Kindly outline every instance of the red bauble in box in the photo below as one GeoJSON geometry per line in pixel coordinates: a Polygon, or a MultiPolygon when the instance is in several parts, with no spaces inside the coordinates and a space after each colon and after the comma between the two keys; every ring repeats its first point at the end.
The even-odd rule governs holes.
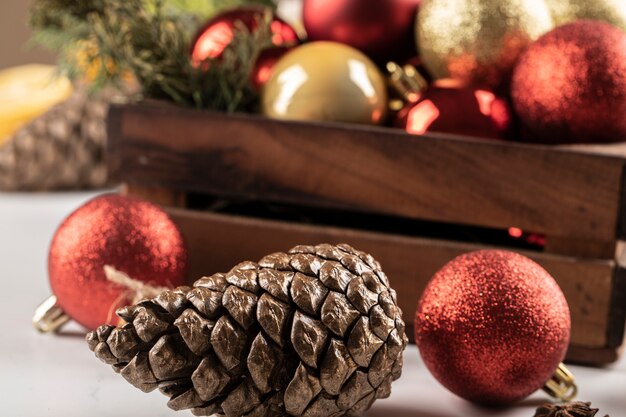
{"type": "Polygon", "coordinates": [[[512,117],[508,103],[493,92],[485,89],[477,89],[461,85],[458,81],[449,79],[439,80],[429,86],[412,65],[401,68],[391,62],[387,67],[392,74],[391,79],[392,83],[408,103],[396,114],[393,122],[394,126],[405,129],[408,133],[420,135],[429,132],[437,132],[498,139],[504,138],[510,129],[512,117]]]}
{"type": "Polygon", "coordinates": [[[278,47],[264,50],[257,60],[251,76],[252,85],[259,90],[270,78],[273,72],[273,67],[285,54],[291,50],[291,48],[285,47],[278,47]]]}
{"type": "Polygon", "coordinates": [[[379,63],[385,63],[390,60],[397,60],[402,61],[416,54],[414,31],[416,13],[421,0],[303,0],[303,20],[309,39],[340,42],[357,48],[379,63]]]}
{"type": "MultiPolygon", "coordinates": [[[[207,59],[219,59],[234,38],[238,25],[242,25],[248,30],[252,32],[256,30],[259,24],[270,10],[261,6],[245,6],[221,13],[206,23],[196,36],[192,44],[191,57],[195,66],[207,59]]],[[[270,48],[262,53],[258,60],[261,68],[256,69],[252,77],[252,83],[258,86],[261,79],[268,79],[263,75],[271,62],[275,62],[281,52],[284,53],[284,49],[300,42],[295,30],[289,24],[273,15],[270,27],[272,34],[272,42],[278,50],[270,48]]]]}
{"type": "Polygon", "coordinates": [[[626,33],[608,24],[598,21],[583,20],[558,27],[540,38],[529,47],[521,57],[515,69],[512,84],[512,96],[514,107],[523,125],[524,139],[529,141],[550,143],[614,142],[626,140],[626,54],[626,33]]]}
{"type": "MultiPolygon", "coordinates": [[[[193,62],[197,64],[206,59],[213,58],[219,58],[234,38],[237,24],[241,24],[251,32],[257,29],[259,24],[263,19],[269,9],[258,6],[247,6],[238,8],[219,14],[207,22],[199,32],[192,43],[192,49],[191,54],[193,62]]],[[[298,36],[294,29],[287,23],[273,15],[270,27],[272,34],[272,42],[277,47],[283,47],[292,45],[299,42],[298,36]]]]}

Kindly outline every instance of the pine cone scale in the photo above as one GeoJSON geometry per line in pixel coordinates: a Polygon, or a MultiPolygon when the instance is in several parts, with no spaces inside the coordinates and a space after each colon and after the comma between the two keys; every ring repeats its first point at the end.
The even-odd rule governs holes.
{"type": "Polygon", "coordinates": [[[347,246],[298,246],[288,253],[278,253],[266,256],[259,263],[243,262],[229,272],[202,278],[191,287],[183,287],[162,293],[157,297],[119,311],[128,324],[118,330],[105,325],[87,336],[88,345],[100,359],[116,368],[128,382],[145,392],[157,387],[170,398],[168,405],[174,409],[191,409],[195,415],[223,415],[227,417],[245,417],[303,416],[318,417],[355,415],[368,409],[376,398],[389,396],[391,383],[400,376],[402,351],[407,343],[400,311],[378,263],[372,258],[347,246]]]}
{"type": "Polygon", "coordinates": [[[320,374],[320,378],[321,384],[327,393],[334,395],[340,395],[341,388],[354,372],[357,370],[358,366],[354,361],[342,341],[333,338],[326,353],[320,374]]]}
{"type": "Polygon", "coordinates": [[[202,399],[207,402],[213,400],[222,394],[224,390],[228,385],[230,381],[230,376],[218,361],[211,355],[207,355],[193,373],[191,379],[194,387],[202,399]]]}
{"type": "Polygon", "coordinates": [[[260,332],[254,340],[251,346],[250,352],[247,359],[247,367],[256,386],[262,394],[268,394],[272,389],[272,377],[277,374],[280,364],[280,354],[264,336],[260,332]]]}
{"type": "Polygon", "coordinates": [[[319,379],[314,375],[310,373],[304,364],[300,364],[297,369],[293,378],[286,389],[284,397],[286,406],[287,413],[297,416],[302,415],[306,408],[315,397],[321,392],[322,388],[319,379]]]}
{"type": "Polygon", "coordinates": [[[217,322],[211,335],[211,344],[222,365],[230,372],[241,366],[244,359],[244,353],[246,345],[246,333],[227,316],[222,316],[217,322]]]}
{"type": "Polygon", "coordinates": [[[148,356],[147,352],[141,352],[132,359],[119,373],[132,385],[145,392],[150,392],[157,388],[158,388],[158,381],[154,375],[150,367],[148,356]]]}
{"type": "Polygon", "coordinates": [[[311,318],[297,310],[294,316],[291,334],[291,341],[294,348],[304,363],[313,368],[317,368],[319,360],[328,339],[328,333],[321,321],[311,318]]]}

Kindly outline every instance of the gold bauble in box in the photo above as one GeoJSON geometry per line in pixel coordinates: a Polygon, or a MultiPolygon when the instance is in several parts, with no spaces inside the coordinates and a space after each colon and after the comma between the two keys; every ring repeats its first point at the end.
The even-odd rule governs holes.
{"type": "Polygon", "coordinates": [[[545,0],[551,10],[553,19],[558,26],[579,19],[588,19],[604,21],[618,27],[623,30],[626,30],[626,1],[622,0],[545,0]]]}
{"type": "Polygon", "coordinates": [[[416,28],[417,42],[424,65],[435,78],[455,78],[464,83],[495,88],[508,81],[514,65],[519,55],[531,42],[553,28],[553,23],[548,7],[543,0],[424,0],[418,12],[416,28]]]}
{"type": "Polygon", "coordinates": [[[288,53],[275,64],[271,77],[263,87],[261,101],[263,114],[272,118],[288,120],[307,120],[378,124],[384,119],[387,103],[386,82],[384,76],[372,61],[361,52],[351,47],[333,42],[313,42],[296,48],[288,53]]]}

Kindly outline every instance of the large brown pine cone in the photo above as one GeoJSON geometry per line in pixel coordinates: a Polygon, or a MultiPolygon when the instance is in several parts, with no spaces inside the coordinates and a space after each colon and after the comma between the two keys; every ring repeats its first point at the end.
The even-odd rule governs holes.
{"type": "Polygon", "coordinates": [[[90,96],[85,87],[78,87],[69,99],[53,107],[49,111],[29,122],[10,137],[0,149],[0,190],[13,191],[88,189],[105,187],[107,181],[107,173],[105,160],[106,130],[105,122],[109,100],[114,93],[103,92],[96,96],[90,96]]]}
{"type": "Polygon", "coordinates": [[[402,354],[407,342],[396,296],[380,266],[371,256],[345,245],[325,245],[299,246],[286,253],[268,255],[257,263],[244,261],[225,274],[219,273],[196,281],[193,287],[181,287],[118,311],[118,315],[129,323],[119,329],[104,325],[87,336],[90,349],[103,361],[111,365],[129,382],[146,393],[158,388],[170,398],[168,405],[175,410],[190,409],[196,415],[255,416],[330,416],[357,415],[368,409],[375,399],[389,396],[392,382],[401,375],[402,354]]]}

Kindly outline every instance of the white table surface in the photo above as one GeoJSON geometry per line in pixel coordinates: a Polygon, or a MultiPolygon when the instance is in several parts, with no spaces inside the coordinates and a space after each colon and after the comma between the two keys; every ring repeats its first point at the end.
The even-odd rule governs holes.
{"type": "MultiPolygon", "coordinates": [[[[83,339],[85,333],[77,326],[69,326],[63,336],[41,335],[33,330],[30,322],[34,308],[50,294],[46,273],[46,260],[49,241],[61,220],[92,195],[86,193],[64,194],[0,194],[0,270],[2,286],[0,293],[0,381],[0,417],[35,416],[49,416],[70,417],[76,416],[105,417],[133,416],[137,417],[190,416],[189,412],[173,412],[166,407],[166,398],[157,391],[147,395],[134,388],[93,356],[83,339]]],[[[394,384],[391,398],[377,401],[365,417],[476,417],[481,416],[532,417],[536,406],[544,402],[547,396],[540,391],[512,408],[501,410],[479,408],[449,393],[430,376],[421,360],[415,347],[410,345],[405,354],[405,364],[402,378],[394,384]]],[[[592,401],[600,410],[598,417],[608,414],[612,417],[626,416],[626,359],[606,369],[599,369],[571,366],[577,377],[580,390],[579,400],[592,401]]]]}

